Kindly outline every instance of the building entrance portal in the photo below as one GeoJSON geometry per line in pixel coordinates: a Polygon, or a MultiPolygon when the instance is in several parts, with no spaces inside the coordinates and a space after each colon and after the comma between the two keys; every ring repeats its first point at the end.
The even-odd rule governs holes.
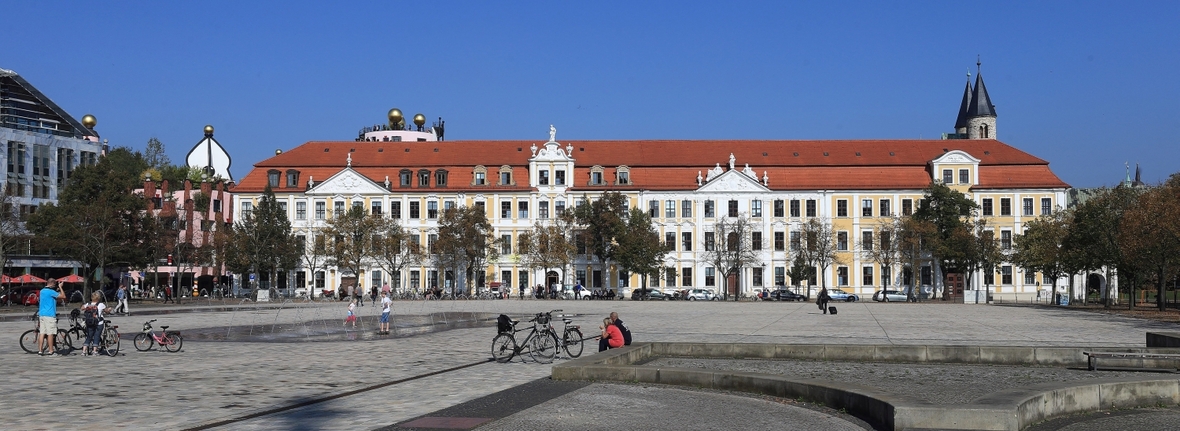
{"type": "Polygon", "coordinates": [[[558,272],[554,271],[550,271],[546,273],[545,286],[556,286],[554,285],[560,286],[560,277],[558,272]]]}

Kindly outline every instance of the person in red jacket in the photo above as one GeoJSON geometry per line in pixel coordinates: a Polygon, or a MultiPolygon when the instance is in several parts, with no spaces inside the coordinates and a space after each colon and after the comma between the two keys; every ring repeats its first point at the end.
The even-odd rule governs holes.
{"type": "Polygon", "coordinates": [[[610,348],[618,348],[624,345],[623,335],[617,326],[613,324],[610,318],[604,318],[602,327],[601,325],[602,333],[599,344],[599,352],[604,351],[610,348]]]}

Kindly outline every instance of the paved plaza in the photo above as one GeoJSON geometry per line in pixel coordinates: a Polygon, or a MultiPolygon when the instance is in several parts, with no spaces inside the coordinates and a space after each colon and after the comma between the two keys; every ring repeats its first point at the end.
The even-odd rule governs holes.
{"type": "MultiPolygon", "coordinates": [[[[117,357],[39,357],[20,350],[18,336],[33,325],[20,317],[33,313],[32,307],[4,310],[0,338],[10,340],[0,354],[10,374],[0,384],[6,409],[0,410],[0,427],[7,429],[58,429],[86,424],[90,428],[283,430],[292,429],[356,430],[388,427],[547,377],[552,366],[517,359],[505,365],[487,361],[495,326],[463,327],[402,337],[374,337],[378,307],[360,307],[361,328],[344,328],[345,303],[215,304],[199,302],[177,305],[141,305],[132,309],[137,315],[112,317],[123,334],[122,351],[117,357]],[[333,337],[244,341],[224,341],[195,336],[186,340],[182,352],[137,352],[130,341],[148,318],[186,333],[209,334],[231,327],[260,333],[303,326],[333,337]]],[[[640,341],[877,344],[947,344],[1045,346],[1144,346],[1146,331],[1177,330],[1174,324],[1043,307],[984,306],[947,304],[839,303],[839,315],[824,315],[811,303],[579,301],[498,300],[494,301],[395,301],[394,323],[463,317],[480,318],[503,313],[519,317],[560,307],[593,334],[604,315],[617,310],[640,341]]],[[[554,411],[553,421],[581,424],[568,429],[619,429],[611,423],[588,419],[585,412],[638,399],[683,406],[719,404],[710,395],[663,391],[661,395],[646,395],[641,390],[603,389],[610,385],[593,384],[553,400],[577,399],[582,408],[562,410],[543,404],[483,425],[486,429],[547,428],[530,421],[554,411]]],[[[784,407],[769,415],[856,425],[842,418],[784,407]]],[[[685,422],[692,429],[726,429],[743,415],[728,418],[715,416],[724,426],[706,426],[703,421],[685,422]]],[[[749,399],[743,409],[766,409],[749,399]]],[[[764,422],[751,420],[747,429],[762,429],[764,422]]],[[[588,344],[586,355],[594,354],[596,345],[588,344]]],[[[620,424],[632,423],[619,411],[620,424]]]]}

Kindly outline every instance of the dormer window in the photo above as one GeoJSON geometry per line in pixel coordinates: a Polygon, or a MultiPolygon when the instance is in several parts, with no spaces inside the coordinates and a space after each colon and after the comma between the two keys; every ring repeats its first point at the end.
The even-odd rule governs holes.
{"type": "Polygon", "coordinates": [[[474,168],[472,185],[482,186],[487,184],[486,176],[487,172],[486,166],[479,165],[474,168]]]}
{"type": "Polygon", "coordinates": [[[269,187],[274,188],[280,187],[279,186],[280,171],[276,170],[269,170],[268,173],[268,183],[269,187]]]}
{"type": "Polygon", "coordinates": [[[589,185],[605,185],[604,180],[604,170],[602,166],[596,165],[591,168],[590,173],[589,185]]]}
{"type": "Polygon", "coordinates": [[[447,183],[447,178],[448,174],[445,169],[440,169],[435,171],[435,179],[436,187],[446,187],[447,183]]]}
{"type": "Polygon", "coordinates": [[[299,172],[296,170],[288,170],[286,173],[286,179],[287,177],[286,186],[288,188],[294,188],[298,187],[299,181],[299,172]]]}
{"type": "Polygon", "coordinates": [[[507,186],[514,185],[512,174],[512,167],[505,165],[500,167],[499,172],[499,180],[498,185],[503,186],[507,186]]]}
{"type": "Polygon", "coordinates": [[[616,168],[617,184],[624,185],[631,184],[629,177],[629,168],[625,166],[621,166],[616,168]]]}
{"type": "Polygon", "coordinates": [[[418,172],[418,187],[428,187],[430,183],[430,171],[423,169],[418,172]]]}
{"type": "Polygon", "coordinates": [[[400,187],[407,188],[411,186],[412,176],[412,172],[408,169],[402,169],[399,174],[399,183],[400,187]]]}

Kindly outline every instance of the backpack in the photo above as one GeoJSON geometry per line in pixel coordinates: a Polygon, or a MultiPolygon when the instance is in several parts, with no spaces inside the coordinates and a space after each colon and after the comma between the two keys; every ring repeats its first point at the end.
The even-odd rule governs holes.
{"type": "Polygon", "coordinates": [[[511,318],[504,314],[500,314],[497,320],[498,332],[501,333],[512,333],[513,329],[511,318]]]}
{"type": "Polygon", "coordinates": [[[84,323],[88,327],[96,327],[99,323],[97,306],[88,305],[83,308],[82,314],[84,323]]]}

